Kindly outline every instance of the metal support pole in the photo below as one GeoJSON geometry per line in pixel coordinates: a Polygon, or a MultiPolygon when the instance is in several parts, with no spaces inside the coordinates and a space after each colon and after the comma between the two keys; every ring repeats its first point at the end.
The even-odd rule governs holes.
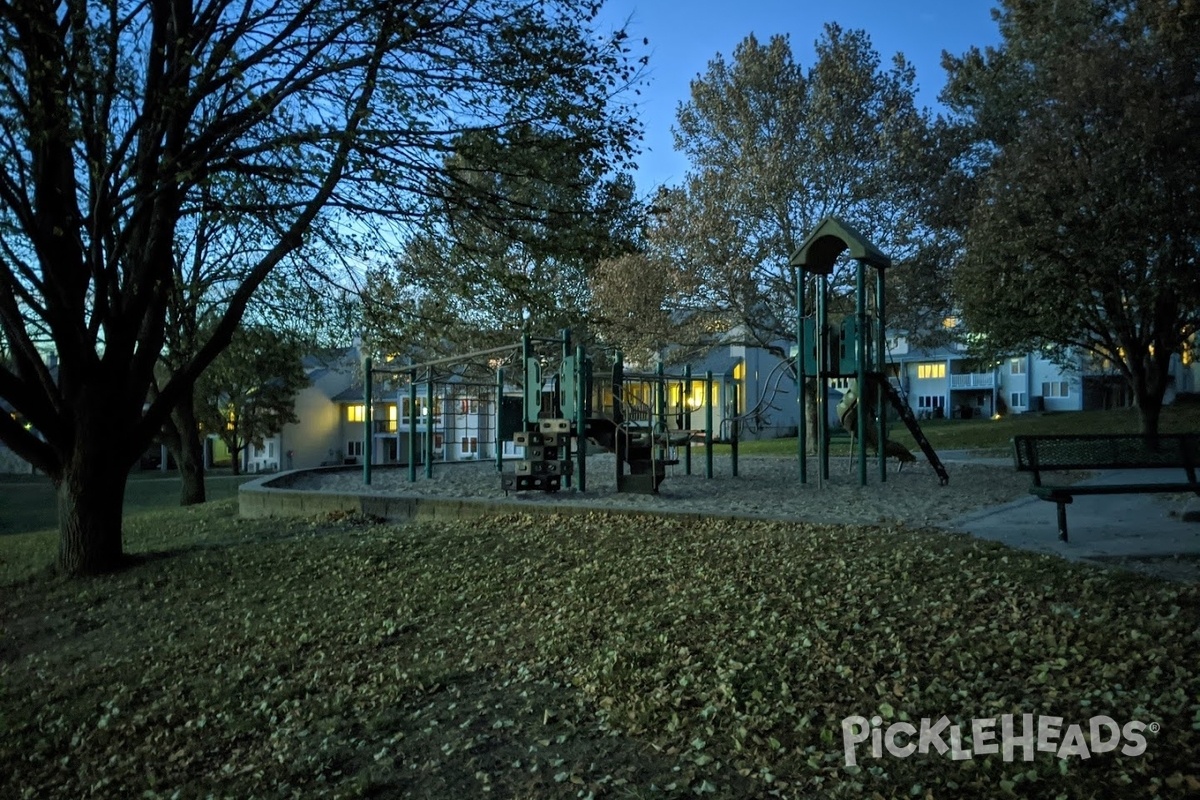
{"type": "Polygon", "coordinates": [[[434,403],[433,370],[429,368],[426,374],[426,396],[427,402],[425,464],[425,477],[430,480],[433,475],[434,429],[434,403]]]}
{"type": "Polygon", "coordinates": [[[532,345],[529,333],[523,333],[521,343],[522,359],[522,363],[525,379],[522,410],[523,416],[523,430],[529,430],[530,416],[531,411],[529,402],[530,392],[529,382],[532,376],[529,366],[529,361],[532,356],[532,345]]]}
{"type": "Polygon", "coordinates": [[[587,385],[584,348],[579,344],[576,348],[575,366],[576,376],[576,418],[575,422],[577,442],[577,485],[578,491],[583,492],[586,488],[586,458],[588,449],[586,435],[587,411],[585,405],[587,393],[587,385]]]}
{"type": "MultiPolygon", "coordinates": [[[[594,404],[596,400],[594,385],[593,362],[590,357],[585,359],[585,365],[583,375],[585,383],[584,395],[585,405],[585,418],[591,417],[595,408],[594,404]]],[[[604,409],[600,408],[601,414],[604,409]]]]}
{"type": "Polygon", "coordinates": [[[805,306],[804,279],[804,270],[798,267],[796,281],[797,323],[796,333],[797,343],[796,365],[798,405],[798,459],[800,484],[805,484],[807,480],[807,425],[806,416],[807,412],[805,350],[807,344],[804,327],[805,306]]]}
{"type": "MultiPolygon", "coordinates": [[[[572,354],[570,331],[567,327],[560,330],[562,342],[562,362],[565,366],[569,361],[572,354]]],[[[563,450],[560,456],[561,460],[569,463],[572,457],[571,438],[570,432],[568,430],[563,450]]],[[[563,486],[568,489],[572,487],[572,477],[569,473],[563,476],[563,486]]],[[[560,413],[562,404],[560,395],[559,399],[560,413]]],[[[562,381],[559,377],[560,394],[562,381]]],[[[582,429],[576,427],[577,433],[582,429]]]]}
{"type": "MultiPolygon", "coordinates": [[[[739,396],[739,388],[736,382],[731,385],[732,399],[732,404],[735,416],[730,422],[730,432],[732,477],[738,477],[738,453],[739,431],[740,422],[737,417],[739,396]]],[[[743,374],[745,369],[743,360],[743,374]]]]}
{"type": "Polygon", "coordinates": [[[713,375],[711,370],[705,372],[705,388],[706,392],[705,403],[705,447],[706,469],[706,478],[710,480],[713,476],[713,375]]]}
{"type": "MultiPolygon", "coordinates": [[[[656,366],[656,378],[654,386],[654,408],[655,420],[653,425],[648,427],[652,436],[656,437],[661,435],[665,442],[667,433],[664,367],[661,361],[656,366]]],[[[658,451],[660,460],[666,460],[666,446],[657,444],[652,441],[653,445],[658,451]]]]}
{"type": "Polygon", "coordinates": [[[363,452],[364,456],[363,473],[363,483],[369,486],[371,482],[372,446],[372,358],[368,356],[363,359],[364,383],[364,405],[363,424],[364,437],[363,452]]]}
{"type": "Polygon", "coordinates": [[[691,437],[690,433],[692,424],[691,414],[692,416],[691,397],[692,392],[691,369],[691,364],[686,364],[683,369],[683,381],[681,385],[681,398],[684,423],[684,428],[689,434],[684,444],[684,451],[685,475],[690,476],[692,472],[692,458],[691,437]]]}
{"type": "MultiPolygon", "coordinates": [[[[866,381],[867,373],[867,354],[866,349],[867,329],[865,274],[865,265],[861,259],[856,261],[856,307],[857,329],[855,342],[857,373],[856,377],[860,400],[857,404],[856,437],[859,486],[865,486],[867,479],[866,450],[866,428],[867,422],[866,403],[869,392],[866,381]]],[[[882,449],[882,442],[878,442],[878,447],[882,449]]]]}
{"type": "Polygon", "coordinates": [[[828,277],[823,274],[818,277],[817,296],[817,331],[816,335],[817,351],[817,425],[819,460],[819,481],[828,480],[830,476],[828,402],[828,380],[830,368],[829,359],[827,291],[828,277]]]}
{"type": "Polygon", "coordinates": [[[887,479],[886,453],[883,445],[887,440],[887,415],[888,369],[886,348],[885,313],[885,278],[883,269],[876,266],[875,348],[875,369],[881,376],[877,392],[878,428],[878,449],[880,480],[885,483],[887,479]]]}
{"type": "Polygon", "coordinates": [[[416,482],[417,444],[417,399],[416,386],[417,374],[415,370],[410,372],[408,428],[408,479],[410,483],[416,482]]]}
{"type": "Polygon", "coordinates": [[[495,461],[497,472],[503,472],[503,443],[501,439],[501,422],[503,410],[504,386],[504,368],[500,366],[497,370],[496,382],[495,419],[494,435],[495,461]]]}
{"type": "Polygon", "coordinates": [[[627,450],[627,438],[622,429],[622,424],[624,420],[621,394],[623,383],[623,355],[621,351],[617,349],[611,375],[611,387],[613,399],[614,441],[614,454],[616,487],[619,493],[623,488],[623,463],[627,450]]]}

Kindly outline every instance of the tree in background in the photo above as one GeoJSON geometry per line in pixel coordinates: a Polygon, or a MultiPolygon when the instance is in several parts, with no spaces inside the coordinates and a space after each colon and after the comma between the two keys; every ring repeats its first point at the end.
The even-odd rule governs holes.
{"type": "Polygon", "coordinates": [[[619,96],[639,72],[622,32],[599,37],[593,28],[597,6],[588,0],[468,0],[338,3],[204,0],[188,5],[97,0],[66,5],[23,1],[0,6],[0,324],[12,361],[0,368],[0,396],[33,425],[31,431],[0,414],[0,440],[51,478],[58,490],[60,529],[59,568],[70,574],[103,572],[123,563],[122,508],[128,471],[207,367],[229,343],[254,295],[271,273],[305,246],[318,222],[357,231],[376,243],[392,241],[427,215],[428,198],[453,181],[444,166],[455,140],[467,131],[533,126],[574,139],[590,164],[621,169],[633,153],[640,128],[619,96]],[[225,298],[203,340],[157,385],[171,299],[178,283],[176,241],[189,208],[203,208],[204,186],[221,187],[217,200],[230,215],[252,218],[273,233],[256,244],[222,293],[225,298]],[[42,353],[56,350],[60,370],[52,376],[42,353]]]}
{"type": "Polygon", "coordinates": [[[613,175],[588,157],[587,147],[575,139],[530,128],[517,128],[508,132],[479,131],[459,137],[454,155],[447,160],[447,172],[453,179],[435,199],[425,229],[410,237],[400,257],[370,272],[364,304],[373,343],[387,352],[411,353],[416,347],[427,356],[487,348],[517,340],[522,332],[550,333],[564,327],[582,330],[589,308],[589,278],[599,260],[631,249],[641,208],[628,175],[613,175]]]}
{"type": "Polygon", "coordinates": [[[999,47],[945,59],[950,78],[943,97],[968,135],[955,163],[964,190],[958,216],[964,250],[956,268],[954,288],[968,326],[995,352],[1043,349],[1064,360],[1081,353],[1117,368],[1132,389],[1145,434],[1156,435],[1172,357],[1181,352],[1200,325],[1200,279],[1196,276],[1200,239],[1200,98],[1195,77],[1200,73],[1200,6],[1168,0],[1060,0],[1054,4],[1004,0],[997,13],[1002,39],[999,47]]]}
{"type": "Polygon", "coordinates": [[[295,423],[294,404],[297,393],[307,386],[307,376],[302,364],[302,349],[295,340],[265,327],[243,327],[236,332],[230,344],[197,381],[195,389],[196,416],[204,429],[222,439],[231,454],[233,475],[240,472],[240,454],[251,445],[262,447],[265,439],[278,434],[285,424],[295,423]]]}
{"type": "MultiPolygon", "coordinates": [[[[830,24],[816,43],[816,60],[807,72],[795,60],[787,37],[777,36],[763,44],[751,35],[735,48],[731,62],[718,55],[691,84],[691,99],[677,110],[676,145],[691,162],[683,186],[664,189],[654,203],[662,211],[647,226],[644,254],[603,265],[596,290],[608,334],[641,354],[654,349],[669,359],[685,357],[720,340],[761,347],[786,360],[796,332],[796,272],[788,259],[825,217],[833,214],[850,222],[893,258],[889,323],[917,331],[929,328],[928,317],[945,318],[944,294],[936,282],[925,277],[931,265],[917,258],[927,232],[917,211],[922,201],[920,187],[934,173],[930,121],[915,105],[914,71],[900,54],[886,70],[866,34],[830,24]],[[682,346],[662,351],[664,341],[682,346]],[[665,314],[649,311],[659,302],[665,314]]],[[[854,308],[847,294],[848,269],[835,273],[832,307],[854,308]]],[[[816,403],[809,403],[808,428],[814,429],[816,403]]],[[[815,380],[806,389],[815,397],[815,380]]]]}
{"type": "MultiPolygon", "coordinates": [[[[795,61],[787,37],[777,36],[764,44],[751,35],[735,48],[731,62],[718,55],[691,85],[691,99],[678,109],[675,146],[689,157],[690,166],[684,185],[665,191],[657,202],[666,210],[647,231],[647,259],[673,274],[667,286],[666,309],[674,313],[659,318],[670,330],[682,319],[702,320],[696,331],[740,329],[746,343],[766,347],[787,358],[778,341],[794,340],[796,271],[787,264],[790,256],[826,215],[838,215],[855,225],[902,266],[920,235],[911,206],[918,159],[928,148],[928,118],[915,107],[913,69],[898,55],[886,71],[865,33],[828,25],[816,46],[816,61],[807,72],[795,61]]],[[[628,261],[623,278],[618,264],[608,271],[627,284],[641,268],[628,261]]],[[[916,265],[896,268],[894,276],[917,271],[916,265]]],[[[615,307],[609,317],[630,317],[631,307],[622,315],[615,307]]],[[[620,291],[605,294],[619,300],[620,291]]]]}
{"type": "MultiPolygon", "coordinates": [[[[219,195],[215,185],[198,186],[195,204],[184,209],[175,237],[176,278],[167,309],[166,339],[152,394],[168,383],[198,354],[210,327],[219,319],[238,280],[278,235],[269,219],[236,210],[248,188],[234,182],[219,195]]],[[[361,330],[361,319],[349,319],[360,307],[342,279],[345,274],[333,254],[361,252],[353,237],[331,229],[324,218],[317,218],[307,245],[284,259],[263,282],[249,305],[244,318],[251,324],[268,325],[286,334],[309,352],[349,341],[361,330]]],[[[180,469],[182,506],[206,501],[204,448],[195,408],[194,391],[184,390],[163,425],[162,439],[180,469]]]]}

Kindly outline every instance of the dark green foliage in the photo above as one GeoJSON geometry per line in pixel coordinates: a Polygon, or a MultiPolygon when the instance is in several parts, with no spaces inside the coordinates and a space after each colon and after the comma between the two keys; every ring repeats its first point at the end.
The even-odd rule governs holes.
{"type": "Polygon", "coordinates": [[[628,176],[613,177],[591,154],[595,146],[580,138],[523,126],[507,133],[477,132],[460,137],[446,165],[447,183],[430,202],[430,213],[422,230],[414,234],[394,262],[371,272],[364,305],[371,338],[385,352],[410,352],[419,344],[425,353],[459,352],[516,341],[523,330],[545,335],[565,326],[581,332],[589,307],[589,282],[598,261],[632,249],[643,210],[628,176]]]}
{"type": "Polygon", "coordinates": [[[234,336],[230,345],[203,374],[196,384],[197,416],[204,430],[215,434],[226,444],[233,458],[233,472],[238,474],[240,453],[250,445],[262,445],[264,439],[280,432],[284,425],[299,421],[294,412],[296,394],[309,383],[301,362],[302,352],[295,341],[270,329],[261,327],[243,327],[234,336]]]}
{"type": "Polygon", "coordinates": [[[958,223],[963,249],[953,285],[969,326],[994,353],[1044,348],[1068,358],[1082,354],[1097,368],[1107,361],[1129,382],[1142,413],[1144,430],[1155,431],[1171,360],[1200,327],[1200,281],[1196,272],[1200,247],[1200,148],[1196,147],[1200,104],[1195,82],[1200,66],[1200,13],[1194,3],[1159,0],[1064,0],[1052,4],[1010,0],[999,5],[1002,46],[946,59],[951,78],[944,95],[971,145],[960,150],[957,165],[961,192],[958,223]]]}
{"type": "MultiPolygon", "coordinates": [[[[778,35],[763,43],[751,35],[736,47],[730,60],[718,54],[691,84],[691,97],[677,112],[676,142],[691,164],[684,183],[664,193],[655,203],[667,210],[650,230],[649,266],[679,275],[663,286],[665,307],[680,313],[665,320],[668,338],[681,316],[700,317],[719,330],[738,326],[744,339],[764,345],[795,337],[795,272],[787,259],[827,215],[838,215],[854,225],[895,261],[903,266],[915,253],[921,230],[914,210],[926,172],[930,120],[915,105],[914,71],[901,54],[885,66],[865,32],[844,30],[831,23],[816,44],[815,60],[807,71],[795,61],[789,39],[778,35]]],[[[919,286],[916,265],[893,270],[896,284],[919,286]]],[[[916,314],[938,301],[907,296],[902,307],[916,314]]],[[[622,293],[614,290],[611,317],[624,318],[616,303],[622,293]]],[[[631,262],[627,284],[646,268],[631,262]]]]}

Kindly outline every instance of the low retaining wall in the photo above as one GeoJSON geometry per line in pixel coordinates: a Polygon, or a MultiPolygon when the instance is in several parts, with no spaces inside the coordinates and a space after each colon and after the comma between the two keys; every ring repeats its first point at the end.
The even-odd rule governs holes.
{"type": "Polygon", "coordinates": [[[536,515],[577,515],[598,514],[628,516],[662,516],[685,520],[710,521],[714,519],[751,520],[777,519],[763,515],[743,513],[703,513],[692,510],[671,510],[571,503],[569,494],[560,502],[527,502],[518,498],[492,499],[373,493],[355,493],[289,488],[295,476],[305,473],[328,471],[360,471],[362,467],[332,467],[281,473],[253,480],[241,485],[238,492],[240,517],[249,518],[280,517],[309,517],[335,513],[357,513],[394,522],[440,520],[469,520],[509,513],[536,515]]]}

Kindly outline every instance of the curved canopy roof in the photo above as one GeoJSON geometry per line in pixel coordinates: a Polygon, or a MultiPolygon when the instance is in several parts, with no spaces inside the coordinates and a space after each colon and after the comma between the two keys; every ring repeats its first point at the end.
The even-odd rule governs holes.
{"type": "Polygon", "coordinates": [[[833,216],[827,216],[807,238],[789,260],[789,266],[798,266],[809,272],[828,275],[832,272],[833,264],[840,255],[848,249],[850,257],[881,270],[891,268],[891,260],[849,224],[833,216]]]}

